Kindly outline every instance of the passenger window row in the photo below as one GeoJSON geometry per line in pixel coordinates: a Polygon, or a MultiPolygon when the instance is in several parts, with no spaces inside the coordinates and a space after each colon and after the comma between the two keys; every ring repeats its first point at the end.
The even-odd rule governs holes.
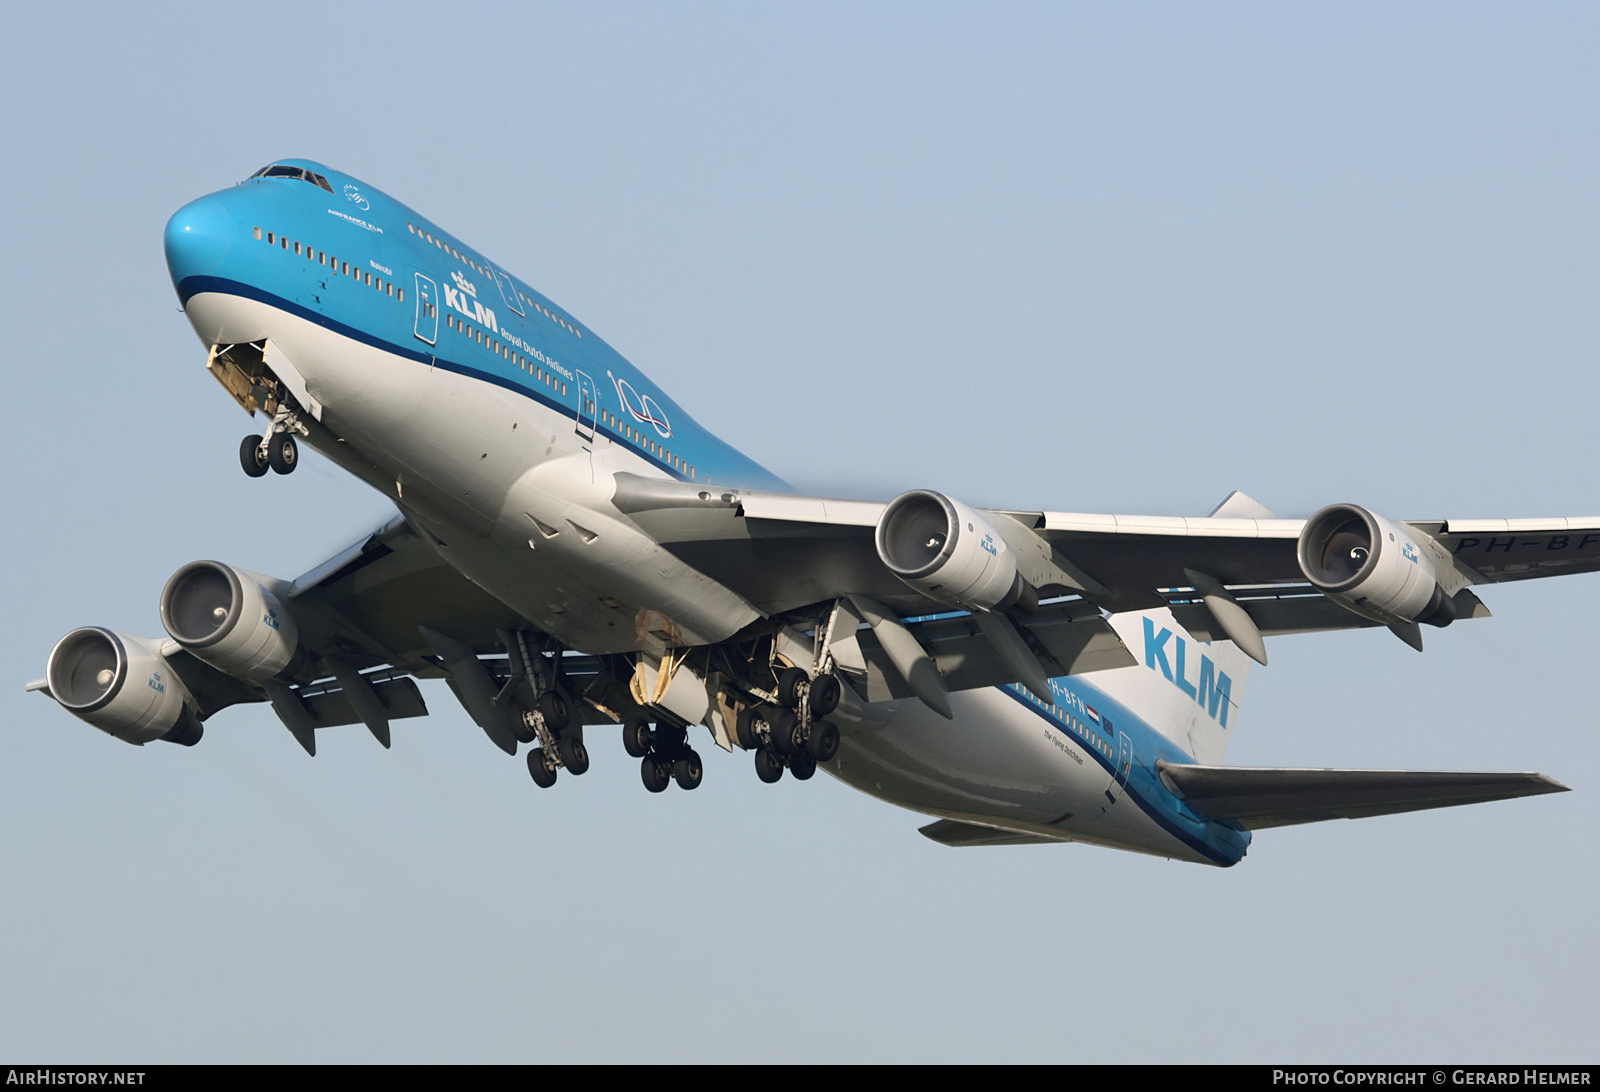
{"type": "Polygon", "coordinates": [[[270,231],[264,233],[260,225],[253,228],[254,238],[317,263],[326,267],[335,274],[352,277],[357,281],[401,302],[405,300],[404,288],[381,278],[375,278],[371,272],[351,267],[349,263],[298,241],[291,241],[287,236],[279,236],[270,231]]]}
{"type": "Polygon", "coordinates": [[[521,370],[537,375],[547,386],[565,396],[567,392],[566,384],[533,365],[529,360],[475,326],[460,319],[453,314],[446,314],[447,326],[483,346],[497,355],[518,365],[521,370]]]}
{"type": "MultiPolygon", "coordinates": [[[[363,270],[311,246],[256,226],[253,231],[255,239],[329,268],[334,274],[353,277],[356,281],[402,302],[406,299],[403,288],[363,270]]],[[[521,369],[564,398],[567,394],[567,384],[480,329],[452,315],[447,315],[447,325],[497,355],[515,363],[521,369]]],[[[691,478],[695,478],[696,468],[652,438],[608,411],[600,410],[597,417],[613,431],[691,478]]],[[[407,224],[412,233],[432,243],[485,276],[493,278],[493,274],[435,236],[407,224]]],[[[519,291],[518,296],[526,304],[581,338],[583,334],[576,327],[519,291]]],[[[427,317],[434,317],[438,311],[432,303],[424,302],[427,317]]]]}
{"type": "Polygon", "coordinates": [[[1099,726],[1099,731],[1093,730],[1086,723],[1069,713],[1063,711],[1057,702],[1046,703],[1019,684],[1012,684],[1011,689],[1026,700],[1041,708],[1050,710],[1063,724],[1084,742],[1094,747],[1109,759],[1115,759],[1115,748],[1102,737],[1102,732],[1109,734],[1108,722],[1099,726]]]}
{"type": "Polygon", "coordinates": [[[600,421],[628,440],[655,456],[664,460],[670,465],[692,478],[695,477],[695,468],[638,429],[626,423],[616,415],[602,409],[599,413],[600,421]]]}
{"type": "MultiPolygon", "coordinates": [[[[439,237],[408,222],[408,231],[460,261],[492,281],[495,277],[494,272],[487,266],[466,255],[439,237]]],[[[555,314],[513,286],[512,290],[525,305],[536,310],[581,339],[584,335],[575,325],[555,314]]]]}
{"type": "Polygon", "coordinates": [[[533,299],[518,291],[517,295],[525,305],[536,310],[555,323],[581,339],[584,335],[577,327],[560,316],[555,314],[533,299]]]}

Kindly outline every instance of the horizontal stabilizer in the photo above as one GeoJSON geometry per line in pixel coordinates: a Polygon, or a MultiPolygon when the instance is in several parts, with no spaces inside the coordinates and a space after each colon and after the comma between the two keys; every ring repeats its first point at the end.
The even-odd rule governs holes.
{"type": "Polygon", "coordinates": [[[919,832],[930,839],[945,845],[958,847],[977,846],[1055,844],[1069,840],[1065,838],[1056,838],[945,819],[919,828],[919,832]]]}
{"type": "Polygon", "coordinates": [[[1344,818],[1349,819],[1568,791],[1567,787],[1538,773],[1514,773],[1224,767],[1177,764],[1161,761],[1156,764],[1164,781],[1197,812],[1211,819],[1231,821],[1250,830],[1344,818]]]}

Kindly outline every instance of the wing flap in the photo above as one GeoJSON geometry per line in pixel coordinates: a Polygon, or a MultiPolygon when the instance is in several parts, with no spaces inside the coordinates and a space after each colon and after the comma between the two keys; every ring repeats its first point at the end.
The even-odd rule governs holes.
{"type": "MultiPolygon", "coordinates": [[[[1249,616],[1263,636],[1271,636],[1377,627],[1383,623],[1356,614],[1306,585],[1302,587],[1287,587],[1280,590],[1263,589],[1233,590],[1236,600],[1249,616]]],[[[1183,592],[1170,604],[1174,617],[1198,641],[1227,640],[1228,636],[1219,626],[1204,603],[1191,601],[1192,592],[1183,592]]],[[[1490,617],[1490,611],[1474,593],[1464,589],[1454,596],[1458,620],[1490,617]]]]}
{"type": "Polygon", "coordinates": [[[1047,531],[1073,533],[1143,535],[1182,537],[1297,539],[1304,524],[1304,520],[1221,517],[1166,517],[1106,514],[1044,512],[1043,529],[1047,531]]]}
{"type": "MultiPolygon", "coordinates": [[[[302,688],[298,693],[315,727],[323,728],[361,723],[361,717],[343,689],[327,689],[315,688],[317,692],[308,692],[311,688],[302,688]]],[[[399,677],[376,683],[372,689],[390,720],[427,716],[428,712],[423,698],[415,682],[410,677],[399,677]]]]}
{"type": "Polygon", "coordinates": [[[745,518],[866,527],[875,527],[886,504],[882,502],[857,501],[773,493],[741,491],[737,496],[745,518]]]}
{"type": "Polygon", "coordinates": [[[1157,762],[1163,781],[1197,812],[1211,819],[1229,821],[1250,830],[1344,818],[1351,819],[1569,791],[1565,786],[1539,773],[1516,773],[1228,767],[1157,762]]]}
{"type": "MultiPolygon", "coordinates": [[[[1014,619],[1048,676],[1057,677],[1135,665],[1137,661],[1113,628],[1087,603],[1072,601],[1044,606],[1032,615],[1014,619]]],[[[950,690],[957,691],[1012,684],[1019,681],[971,614],[906,622],[906,628],[929,654],[950,690]]],[[[855,647],[840,657],[840,665],[853,685],[870,702],[916,697],[871,629],[860,629],[848,639],[855,647]]]]}

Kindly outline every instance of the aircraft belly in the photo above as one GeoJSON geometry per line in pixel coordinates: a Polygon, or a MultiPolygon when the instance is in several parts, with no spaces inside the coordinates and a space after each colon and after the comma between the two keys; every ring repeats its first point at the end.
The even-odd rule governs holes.
{"type": "Polygon", "coordinates": [[[1114,802],[1105,793],[1111,777],[1088,751],[1000,690],[990,689],[952,694],[954,719],[948,722],[915,700],[897,701],[888,722],[879,729],[847,733],[831,772],[862,792],[917,811],[968,822],[978,822],[1163,856],[1211,863],[1158,826],[1122,792],[1114,802]]]}
{"type": "Polygon", "coordinates": [[[570,419],[555,409],[480,380],[435,368],[426,380],[412,416],[361,412],[376,384],[340,417],[343,427],[361,435],[363,448],[381,452],[394,466],[400,504],[447,544],[447,558],[460,572],[536,624],[582,652],[603,653],[704,644],[725,638],[757,617],[757,612],[727,589],[685,565],[632,524],[606,512],[612,490],[611,452],[599,456],[606,466],[597,470],[592,446],[576,436],[570,419]]]}
{"type": "Polygon", "coordinates": [[[259,300],[215,292],[193,295],[186,305],[186,315],[205,344],[236,344],[269,340],[298,370],[316,407],[306,407],[343,440],[375,455],[384,450],[384,441],[398,431],[408,431],[430,369],[427,364],[385,351],[259,300]]]}
{"type": "Polygon", "coordinates": [[[264,303],[225,293],[203,292],[192,296],[184,305],[184,312],[192,327],[204,345],[235,344],[257,341],[267,337],[279,318],[284,317],[283,312],[264,303]]]}
{"type": "Polygon", "coordinates": [[[211,344],[270,340],[302,376],[326,431],[314,430],[308,440],[341,465],[362,463],[360,476],[379,488],[444,545],[443,555],[457,570],[533,623],[580,651],[606,653],[702,644],[724,638],[759,615],[743,600],[675,558],[631,524],[598,510],[608,506],[614,470],[659,475],[647,461],[602,442],[600,476],[591,464],[592,446],[575,433],[572,420],[558,410],[487,382],[386,351],[264,302],[224,293],[201,293],[190,299],[187,313],[201,339],[211,344]]]}

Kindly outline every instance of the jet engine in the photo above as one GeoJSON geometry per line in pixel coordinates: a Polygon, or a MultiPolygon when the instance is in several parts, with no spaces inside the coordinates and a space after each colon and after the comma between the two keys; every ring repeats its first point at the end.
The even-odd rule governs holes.
{"type": "Polygon", "coordinates": [[[1313,586],[1357,613],[1382,620],[1419,622],[1442,627],[1455,620],[1454,601],[1440,586],[1433,562],[1403,527],[1356,505],[1338,504],[1323,508],[1308,520],[1298,541],[1298,559],[1302,572],[1313,586]]]}
{"type": "Polygon", "coordinates": [[[54,699],[73,714],[114,737],[139,745],[161,738],[189,746],[198,741],[203,728],[185,706],[182,686],[152,641],[98,627],[85,627],[70,632],[57,643],[48,661],[46,681],[54,699]]]}
{"type": "Polygon", "coordinates": [[[258,682],[279,676],[294,661],[298,648],[298,631],[294,620],[276,596],[251,574],[214,561],[196,561],[179,569],[169,580],[160,598],[160,612],[163,624],[170,635],[196,657],[232,676],[258,682]]]}
{"type": "Polygon", "coordinates": [[[880,559],[894,574],[913,589],[939,602],[966,610],[1004,609],[1016,603],[1029,589],[1018,573],[1015,557],[1000,532],[968,505],[936,492],[915,489],[896,498],[884,510],[876,526],[875,541],[880,559]]]}

